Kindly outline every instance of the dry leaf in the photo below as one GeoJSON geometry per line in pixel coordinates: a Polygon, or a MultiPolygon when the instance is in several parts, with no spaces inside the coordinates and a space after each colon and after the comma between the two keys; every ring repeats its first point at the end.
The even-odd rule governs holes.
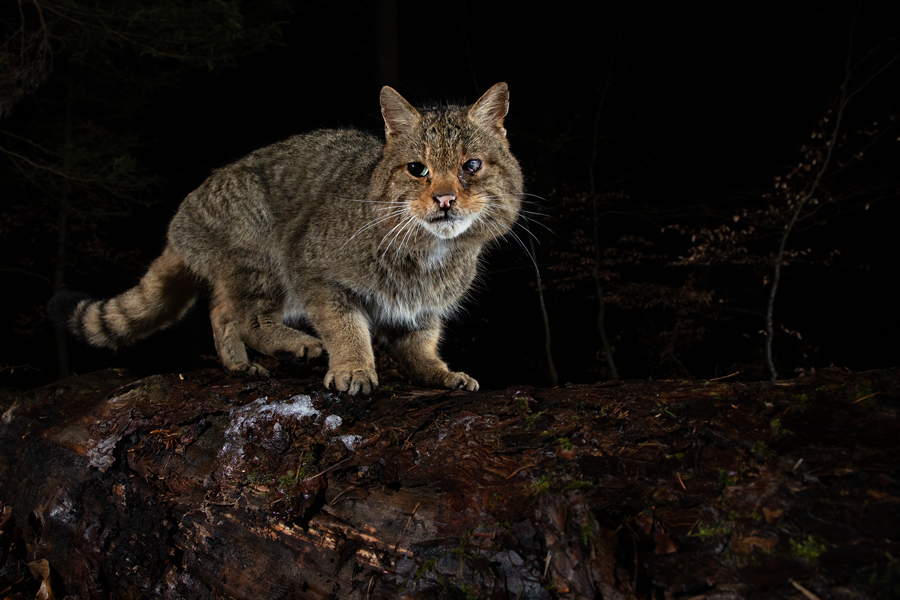
{"type": "Polygon", "coordinates": [[[654,537],[655,539],[655,545],[654,554],[669,554],[677,552],[680,548],[678,542],[674,540],[662,531],[658,531],[654,537]]]}
{"type": "Polygon", "coordinates": [[[763,537],[749,536],[745,537],[733,536],[731,540],[731,546],[734,551],[739,554],[749,554],[755,549],[759,549],[765,552],[769,552],[777,545],[779,540],[777,536],[769,537],[763,537]]]}
{"type": "Polygon", "coordinates": [[[768,524],[772,524],[784,513],[784,509],[770,509],[763,506],[762,511],[766,520],[768,524]]]}
{"type": "Polygon", "coordinates": [[[40,587],[35,597],[35,600],[55,600],[55,595],[52,590],[50,580],[49,578],[45,578],[42,582],[40,587]]]}
{"type": "Polygon", "coordinates": [[[49,562],[45,559],[41,559],[28,563],[28,567],[31,574],[35,579],[44,580],[50,578],[50,571],[49,562]]]}

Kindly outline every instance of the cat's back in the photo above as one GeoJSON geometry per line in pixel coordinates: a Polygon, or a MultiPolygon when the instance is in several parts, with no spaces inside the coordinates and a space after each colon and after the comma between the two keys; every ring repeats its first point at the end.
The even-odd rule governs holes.
{"type": "Polygon", "coordinates": [[[295,136],[255,151],[243,159],[225,169],[235,168],[259,179],[261,184],[270,192],[269,198],[272,203],[294,199],[298,196],[317,196],[350,186],[368,186],[369,179],[383,152],[383,142],[370,134],[356,129],[323,129],[295,136]]]}
{"type": "Polygon", "coordinates": [[[297,135],[259,149],[224,167],[217,169],[195,190],[186,197],[170,225],[170,239],[204,238],[214,234],[220,238],[229,232],[242,239],[254,239],[275,232],[283,224],[308,211],[315,211],[329,198],[341,197],[354,198],[365,196],[371,175],[382,155],[384,142],[367,133],[353,129],[324,129],[297,135]]]}

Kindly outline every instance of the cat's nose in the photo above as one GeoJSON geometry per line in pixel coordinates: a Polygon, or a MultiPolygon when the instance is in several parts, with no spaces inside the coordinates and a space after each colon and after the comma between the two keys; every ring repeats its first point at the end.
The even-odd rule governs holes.
{"type": "Polygon", "coordinates": [[[455,194],[449,193],[451,194],[445,194],[437,195],[433,196],[433,200],[438,203],[440,208],[445,211],[450,209],[451,203],[455,201],[456,197],[455,194]]]}

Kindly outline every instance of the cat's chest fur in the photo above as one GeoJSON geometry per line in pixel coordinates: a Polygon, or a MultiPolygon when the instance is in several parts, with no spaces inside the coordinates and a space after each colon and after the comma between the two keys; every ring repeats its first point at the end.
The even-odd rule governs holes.
{"type": "Polygon", "coordinates": [[[368,311],[375,320],[385,324],[415,326],[425,316],[447,317],[453,314],[469,288],[476,273],[478,257],[476,253],[456,247],[452,241],[441,241],[433,246],[399,260],[380,260],[373,263],[374,285],[369,287],[368,311]]]}
{"type": "Polygon", "coordinates": [[[452,315],[464,298],[476,274],[479,252],[459,245],[453,241],[433,241],[425,247],[407,250],[385,251],[376,247],[363,250],[350,244],[341,270],[315,271],[317,277],[324,277],[325,281],[309,280],[299,285],[289,286],[285,304],[286,318],[306,317],[306,307],[318,293],[322,284],[341,288],[364,309],[372,325],[415,328],[432,317],[444,318],[452,315]]]}

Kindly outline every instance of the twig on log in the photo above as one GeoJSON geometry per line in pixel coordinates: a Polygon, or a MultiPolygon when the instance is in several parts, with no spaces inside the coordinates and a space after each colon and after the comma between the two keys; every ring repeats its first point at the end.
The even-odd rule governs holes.
{"type": "Polygon", "coordinates": [[[821,600],[818,596],[810,591],[800,584],[792,579],[789,579],[790,583],[807,598],[810,600],[821,600]]]}
{"type": "Polygon", "coordinates": [[[421,503],[417,503],[408,520],[396,543],[394,548],[394,552],[396,553],[403,538],[414,515],[420,504],[421,503]]]}

